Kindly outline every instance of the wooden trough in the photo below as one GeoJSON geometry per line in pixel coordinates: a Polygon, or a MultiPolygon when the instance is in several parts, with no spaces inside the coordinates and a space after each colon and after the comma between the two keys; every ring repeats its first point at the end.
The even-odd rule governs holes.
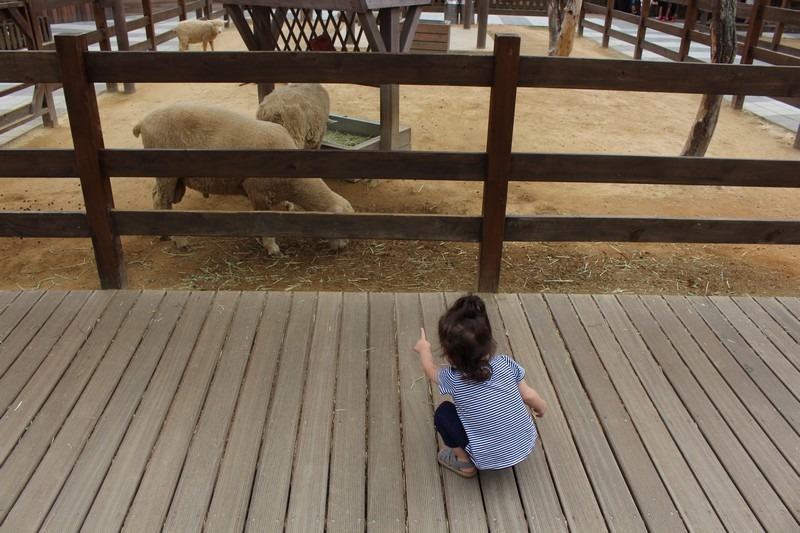
{"type": "MultiPolygon", "coordinates": [[[[380,146],[380,123],[362,119],[331,114],[329,117],[328,132],[323,139],[322,148],[352,150],[378,150],[380,146]],[[358,142],[353,143],[342,141],[343,136],[358,142]]],[[[400,126],[397,150],[411,150],[411,132],[409,126],[400,126]]]]}

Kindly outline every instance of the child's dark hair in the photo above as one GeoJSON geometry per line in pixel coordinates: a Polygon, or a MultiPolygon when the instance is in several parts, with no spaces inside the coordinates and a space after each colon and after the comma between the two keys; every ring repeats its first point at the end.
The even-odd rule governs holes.
{"type": "Polygon", "coordinates": [[[491,370],[488,364],[489,359],[493,356],[496,348],[484,302],[480,297],[471,294],[459,298],[440,318],[438,328],[440,343],[443,351],[454,368],[464,374],[468,378],[475,381],[486,381],[491,375],[491,370]]]}

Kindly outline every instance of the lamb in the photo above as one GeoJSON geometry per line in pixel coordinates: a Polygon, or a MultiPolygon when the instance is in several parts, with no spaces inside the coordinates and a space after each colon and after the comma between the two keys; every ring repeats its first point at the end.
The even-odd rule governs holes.
{"type": "Polygon", "coordinates": [[[188,44],[202,43],[204,52],[209,45],[214,52],[214,41],[218,35],[223,31],[224,21],[219,19],[211,20],[203,20],[191,19],[180,21],[176,26],[174,30],[179,40],[179,48],[182,52],[188,50],[188,44]]]}
{"type": "MultiPolygon", "coordinates": [[[[185,149],[297,149],[295,142],[283,126],[254,119],[229,110],[203,105],[181,103],[164,106],[149,113],[133,127],[133,136],[141,137],[144,148],[185,149]]],[[[153,208],[171,210],[172,204],[180,202],[187,187],[199,191],[205,196],[212,194],[247,196],[254,210],[268,210],[287,201],[309,211],[321,211],[337,213],[354,213],[353,208],[347,200],[333,191],[320,178],[156,178],[152,192],[153,208]]],[[[280,248],[273,238],[264,236],[260,242],[270,255],[280,255],[280,248]]],[[[348,240],[332,238],[329,242],[331,250],[340,250],[346,246],[348,240]]],[[[189,249],[189,243],[183,238],[174,242],[181,249],[189,249]]],[[[166,235],[163,240],[171,240],[166,235]]]]}
{"type": "Polygon", "coordinates": [[[298,148],[313,149],[318,149],[321,145],[327,126],[330,108],[330,100],[327,90],[319,83],[300,83],[282,86],[277,88],[263,99],[258,108],[256,115],[256,119],[275,123],[284,126],[296,142],[298,148]]]}

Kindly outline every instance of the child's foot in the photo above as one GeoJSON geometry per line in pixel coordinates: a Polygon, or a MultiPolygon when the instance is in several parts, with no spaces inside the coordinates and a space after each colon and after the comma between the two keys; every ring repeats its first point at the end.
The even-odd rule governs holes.
{"type": "Polygon", "coordinates": [[[438,457],[438,462],[444,467],[465,478],[469,478],[474,477],[477,473],[477,469],[472,461],[462,461],[458,459],[451,448],[446,447],[439,452],[438,457]]]}

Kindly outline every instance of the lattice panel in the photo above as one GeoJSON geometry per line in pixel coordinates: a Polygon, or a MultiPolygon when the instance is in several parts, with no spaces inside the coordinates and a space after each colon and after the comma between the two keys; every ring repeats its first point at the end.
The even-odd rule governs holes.
{"type": "Polygon", "coordinates": [[[285,22],[275,36],[276,50],[287,51],[369,51],[370,47],[363,29],[359,23],[357,14],[353,12],[291,8],[280,8],[273,11],[274,19],[284,18],[285,22]]]}

